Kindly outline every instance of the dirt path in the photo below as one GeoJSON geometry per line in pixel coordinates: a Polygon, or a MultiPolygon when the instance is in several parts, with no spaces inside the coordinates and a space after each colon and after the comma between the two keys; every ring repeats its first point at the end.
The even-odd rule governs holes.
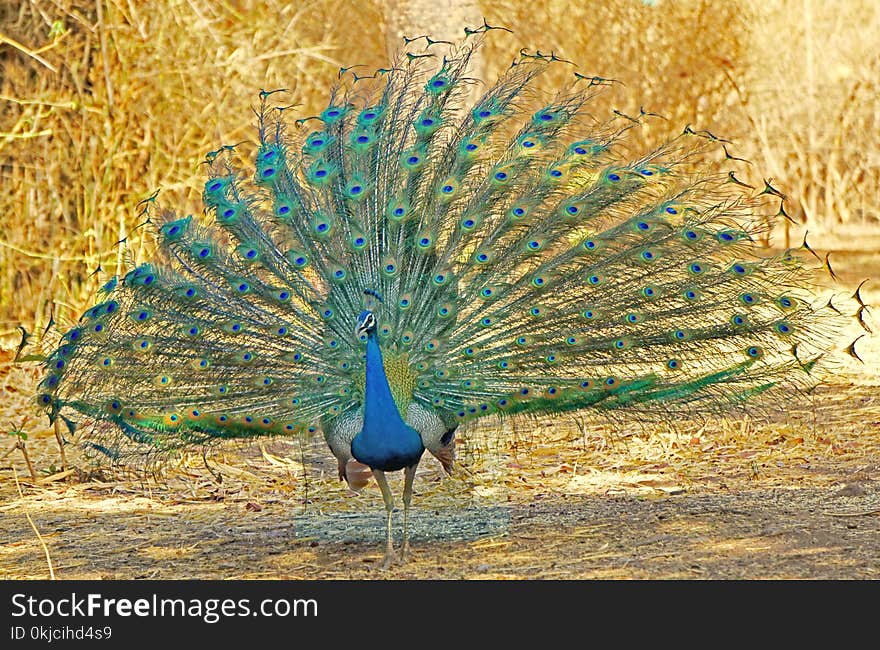
{"type": "MultiPolygon", "coordinates": [[[[297,539],[299,520],[283,507],[266,508],[257,516],[247,516],[239,506],[216,504],[198,507],[197,520],[191,520],[192,508],[158,509],[145,499],[127,512],[76,513],[48,505],[37,518],[60,578],[475,578],[880,578],[880,492],[876,478],[851,488],[760,489],[728,494],[693,494],[646,500],[631,496],[585,496],[542,499],[534,504],[497,508],[422,510],[416,515],[414,559],[407,565],[382,573],[376,568],[381,560],[379,535],[366,535],[367,540],[348,543],[297,539]],[[436,521],[442,528],[463,516],[479,535],[473,540],[436,539],[436,521]]],[[[4,528],[3,578],[46,578],[45,559],[27,524],[4,528]]],[[[327,531],[350,526],[355,522],[336,515],[320,520],[327,531]]],[[[380,516],[358,518],[367,529],[382,530],[380,516]]]]}
{"type": "MultiPolygon", "coordinates": [[[[0,486],[0,578],[46,578],[46,554],[24,515],[29,513],[47,546],[58,578],[437,578],[879,578],[880,570],[880,401],[865,388],[848,390],[864,428],[830,425],[832,432],[804,433],[796,426],[723,427],[715,431],[636,434],[609,445],[607,432],[587,430],[587,451],[580,433],[570,431],[544,445],[525,439],[494,449],[481,440],[464,447],[462,462],[473,474],[443,479],[435,464],[427,464],[418,477],[413,524],[414,561],[381,574],[382,508],[378,490],[371,487],[358,497],[350,496],[332,477],[332,464],[317,460],[324,450],[316,443],[305,448],[307,475],[297,460],[300,450],[287,442],[227,455],[211,464],[224,477],[221,484],[195,462],[160,482],[104,477],[36,484],[24,480],[26,469],[16,461],[24,495],[21,499],[6,470],[0,486]]],[[[36,466],[52,453],[54,440],[47,436],[31,442],[36,466]]]]}

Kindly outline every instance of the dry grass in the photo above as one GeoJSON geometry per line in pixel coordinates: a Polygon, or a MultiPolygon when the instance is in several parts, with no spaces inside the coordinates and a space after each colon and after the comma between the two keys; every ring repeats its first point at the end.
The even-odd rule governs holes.
{"type": "Polygon", "coordinates": [[[833,231],[844,225],[869,229],[876,233],[880,227],[880,46],[880,4],[868,1],[826,3],[818,0],[778,0],[774,3],[759,3],[762,20],[754,22],[753,66],[736,91],[751,128],[744,133],[765,175],[776,177],[793,201],[792,214],[815,231],[833,231]]]}
{"type": "MultiPolygon", "coordinates": [[[[660,136],[677,134],[686,123],[733,140],[730,152],[753,161],[748,180],[762,188],[761,178],[769,178],[789,196],[787,211],[815,234],[829,235],[843,224],[852,227],[845,234],[853,241],[861,231],[880,232],[880,5],[870,0],[852,0],[830,3],[814,0],[657,2],[651,7],[639,2],[556,2],[522,3],[512,0],[497,4],[493,17],[517,31],[492,49],[492,55],[507,64],[510,50],[525,45],[531,49],[551,50],[580,65],[582,71],[624,81],[627,91],[609,96],[610,104],[635,115],[641,106],[665,116],[667,121],[653,121],[635,137],[641,146],[650,146],[660,136]]],[[[570,71],[559,70],[560,81],[570,71]]]]}
{"type": "MultiPolygon", "coordinates": [[[[1,0],[0,5],[0,179],[0,340],[11,346],[18,323],[39,331],[51,318],[66,323],[80,314],[101,284],[149,252],[135,205],[160,187],[163,200],[185,212],[198,210],[198,164],[206,152],[253,137],[251,107],[260,88],[291,88],[290,100],[304,116],[318,112],[340,65],[385,66],[385,27],[391,4],[375,1],[283,2],[176,0],[160,6],[117,0],[94,3],[83,0],[1,0]]],[[[635,152],[690,123],[736,140],[731,153],[755,160],[749,180],[760,185],[762,176],[772,177],[790,196],[789,212],[814,230],[853,226],[844,235],[877,232],[880,185],[880,66],[876,34],[880,32],[880,8],[871,0],[825,3],[813,0],[710,2],[583,2],[505,0],[482,7],[491,23],[509,25],[516,33],[492,32],[480,67],[489,78],[507,65],[521,47],[555,53],[580,65],[579,70],[625,82],[597,103],[600,114],[612,107],[636,115],[641,105],[668,118],[654,118],[632,139],[635,152]]],[[[572,67],[562,64],[542,82],[547,92],[571,76],[572,67]]]]}
{"type": "Polygon", "coordinates": [[[326,3],[176,1],[153,5],[118,0],[98,3],[79,0],[7,2],[0,6],[0,33],[23,44],[40,59],[8,46],[0,51],[5,74],[0,85],[0,153],[2,160],[0,255],[0,333],[8,334],[19,321],[39,328],[47,322],[54,303],[56,319],[75,317],[98,285],[144,255],[136,204],[160,187],[165,201],[189,211],[198,210],[198,164],[207,151],[252,138],[253,107],[260,89],[291,88],[290,102],[304,102],[303,112],[314,111],[339,67],[359,48],[358,58],[375,67],[385,62],[376,5],[344,0],[326,3]],[[362,26],[353,40],[331,28],[340,12],[362,26]]]}

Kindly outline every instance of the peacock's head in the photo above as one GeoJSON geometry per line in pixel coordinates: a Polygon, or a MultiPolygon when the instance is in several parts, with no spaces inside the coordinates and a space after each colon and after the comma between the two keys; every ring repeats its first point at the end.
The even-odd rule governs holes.
{"type": "Polygon", "coordinates": [[[356,336],[360,337],[362,335],[368,335],[376,331],[376,318],[372,311],[366,310],[359,315],[355,332],[356,336]]]}

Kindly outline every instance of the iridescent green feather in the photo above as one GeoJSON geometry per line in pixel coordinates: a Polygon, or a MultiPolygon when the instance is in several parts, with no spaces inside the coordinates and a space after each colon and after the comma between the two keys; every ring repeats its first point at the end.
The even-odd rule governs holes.
{"type": "Polygon", "coordinates": [[[603,123],[586,113],[598,88],[573,80],[553,97],[540,97],[535,80],[556,61],[525,56],[475,98],[467,67],[476,44],[468,42],[445,57],[401,56],[389,70],[370,78],[342,78],[311,128],[287,128],[287,109],[275,110],[263,93],[254,172],[237,170],[226,155],[214,156],[203,194],[206,218],[153,212],[159,250],[156,259],[105,285],[100,302],[66,333],[46,362],[38,399],[50,415],[107,421],[89,437],[93,448],[119,461],[129,452],[154,454],[222,440],[313,432],[361,409],[364,389],[364,340],[354,335],[355,320],[366,305],[373,310],[396,405],[417,403],[437,414],[449,426],[487,416],[548,415],[584,410],[621,412],[640,419],[729,410],[783,388],[813,383],[840,321],[834,310],[814,307],[811,274],[791,252],[767,257],[753,243],[761,233],[762,195],[753,196],[707,163],[714,143],[689,131],[635,158],[622,146],[633,124],[613,115],[603,123]]]}

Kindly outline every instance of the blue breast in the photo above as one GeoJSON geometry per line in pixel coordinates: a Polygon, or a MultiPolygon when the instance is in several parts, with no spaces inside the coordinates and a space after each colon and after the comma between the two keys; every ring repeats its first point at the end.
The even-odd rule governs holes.
{"type": "Polygon", "coordinates": [[[425,450],[418,432],[404,422],[395,404],[385,372],[380,349],[373,331],[368,337],[366,360],[366,375],[364,401],[364,422],[362,430],[356,435],[351,444],[352,455],[359,461],[374,469],[385,471],[396,471],[416,464],[425,450]]]}

